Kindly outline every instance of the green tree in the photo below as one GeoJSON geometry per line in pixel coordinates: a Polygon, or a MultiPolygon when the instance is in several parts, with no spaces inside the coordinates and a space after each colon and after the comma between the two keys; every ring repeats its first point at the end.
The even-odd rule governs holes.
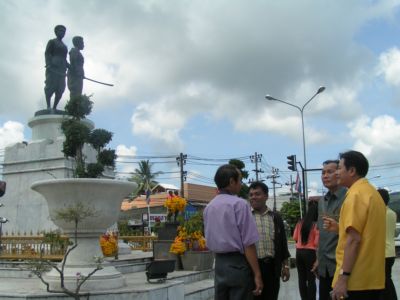
{"type": "Polygon", "coordinates": [[[300,218],[300,206],[299,201],[295,200],[291,200],[291,201],[283,203],[280,212],[283,218],[288,224],[291,230],[292,233],[294,229],[296,224],[300,218]]]}
{"type": "MultiPolygon", "coordinates": [[[[242,175],[242,180],[245,179],[247,179],[249,175],[249,173],[248,171],[243,168],[245,168],[245,164],[242,160],[236,159],[230,159],[229,162],[229,164],[236,166],[240,171],[242,175]]],[[[242,185],[241,189],[239,193],[239,197],[246,199],[248,198],[249,188],[245,183],[242,183],[242,185]]]]}
{"type": "Polygon", "coordinates": [[[159,175],[163,173],[159,171],[153,173],[152,168],[153,164],[148,161],[150,160],[141,160],[138,165],[138,168],[135,169],[133,174],[131,178],[128,180],[135,182],[138,186],[135,192],[136,196],[137,195],[145,193],[148,188],[152,189],[154,187],[159,183],[154,179],[159,175]]]}
{"type": "Polygon", "coordinates": [[[65,140],[63,143],[63,152],[65,157],[70,157],[75,160],[74,177],[83,178],[96,178],[101,176],[104,169],[107,166],[114,168],[116,156],[115,150],[103,148],[111,141],[113,134],[103,129],[98,129],[92,130],[82,121],[91,113],[93,105],[93,101],[90,100],[90,96],[82,95],[71,98],[66,104],[65,109],[69,117],[62,122],[61,128],[65,136],[65,140]],[[84,144],[89,144],[97,151],[97,161],[93,163],[86,163],[86,157],[83,152],[84,144]]]}

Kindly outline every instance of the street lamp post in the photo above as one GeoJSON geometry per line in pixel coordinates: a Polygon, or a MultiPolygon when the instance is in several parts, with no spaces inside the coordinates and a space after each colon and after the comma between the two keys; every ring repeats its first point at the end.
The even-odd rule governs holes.
{"type": "Polygon", "coordinates": [[[302,133],[303,147],[304,169],[304,199],[308,199],[308,190],[307,173],[307,169],[306,148],[305,136],[304,119],[304,109],[317,95],[321,93],[325,90],[325,86],[321,86],[313,96],[301,107],[293,104],[273,97],[269,95],[266,95],[265,99],[272,101],[277,101],[288,105],[294,107],[300,111],[302,124],[302,133]]]}

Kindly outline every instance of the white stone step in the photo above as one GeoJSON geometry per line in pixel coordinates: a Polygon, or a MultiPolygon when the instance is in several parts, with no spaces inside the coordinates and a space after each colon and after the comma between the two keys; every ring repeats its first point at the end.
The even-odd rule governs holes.
{"type": "Polygon", "coordinates": [[[213,299],[214,297],[214,279],[204,279],[206,280],[202,280],[195,282],[189,283],[184,285],[185,293],[184,299],[187,300],[202,300],[213,299]]]}

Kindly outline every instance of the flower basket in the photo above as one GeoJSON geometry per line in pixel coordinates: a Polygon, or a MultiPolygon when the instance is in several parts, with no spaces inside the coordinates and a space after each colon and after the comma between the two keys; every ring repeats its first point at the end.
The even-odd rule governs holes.
{"type": "Polygon", "coordinates": [[[198,271],[212,269],[214,260],[212,252],[208,250],[204,236],[203,221],[202,213],[200,212],[192,216],[191,218],[184,222],[183,226],[178,227],[178,234],[175,239],[170,248],[170,252],[180,256],[184,270],[198,271]]]}
{"type": "Polygon", "coordinates": [[[105,257],[116,257],[118,254],[118,233],[114,232],[107,232],[100,237],[100,244],[102,252],[105,257]]]}

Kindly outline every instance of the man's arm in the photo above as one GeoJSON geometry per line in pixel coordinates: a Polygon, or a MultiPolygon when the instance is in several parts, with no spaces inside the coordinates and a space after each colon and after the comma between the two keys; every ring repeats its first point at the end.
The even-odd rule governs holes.
{"type": "Polygon", "coordinates": [[[280,233],[278,237],[277,235],[276,238],[281,244],[281,246],[279,250],[283,252],[282,256],[283,260],[286,260],[291,256],[288,247],[288,242],[287,240],[285,226],[282,218],[280,214],[279,213],[275,213],[275,217],[273,217],[277,219],[277,224],[279,227],[280,228],[279,231],[275,231],[280,233]]]}
{"type": "Polygon", "coordinates": [[[338,222],[334,219],[333,218],[324,216],[323,219],[323,230],[326,230],[330,232],[338,233],[339,231],[339,226],[338,222]]]}
{"type": "Polygon", "coordinates": [[[254,276],[255,289],[253,290],[253,294],[256,295],[260,295],[262,291],[263,287],[263,285],[261,273],[258,262],[255,244],[252,244],[252,245],[245,247],[244,252],[246,258],[253,272],[254,276]]]}
{"type": "MultiPolygon", "coordinates": [[[[345,243],[343,262],[342,269],[344,272],[351,273],[358,254],[361,240],[361,236],[354,228],[350,227],[346,231],[347,235],[346,244],[345,243]]],[[[339,275],[338,279],[334,288],[333,289],[332,299],[340,299],[340,297],[347,297],[347,284],[349,277],[348,275],[339,275]]]]}
{"type": "Polygon", "coordinates": [[[282,243],[279,250],[276,246],[275,249],[282,252],[281,276],[281,278],[283,282],[287,282],[290,278],[290,268],[288,260],[290,256],[290,253],[288,248],[288,244],[286,236],[286,232],[283,220],[280,214],[276,213],[274,218],[277,218],[277,224],[280,228],[280,230],[275,232],[279,232],[279,235],[276,242],[282,243]]]}
{"type": "Polygon", "coordinates": [[[286,259],[282,262],[281,277],[281,278],[283,282],[287,282],[290,278],[290,268],[289,264],[288,259],[286,259]]]}

